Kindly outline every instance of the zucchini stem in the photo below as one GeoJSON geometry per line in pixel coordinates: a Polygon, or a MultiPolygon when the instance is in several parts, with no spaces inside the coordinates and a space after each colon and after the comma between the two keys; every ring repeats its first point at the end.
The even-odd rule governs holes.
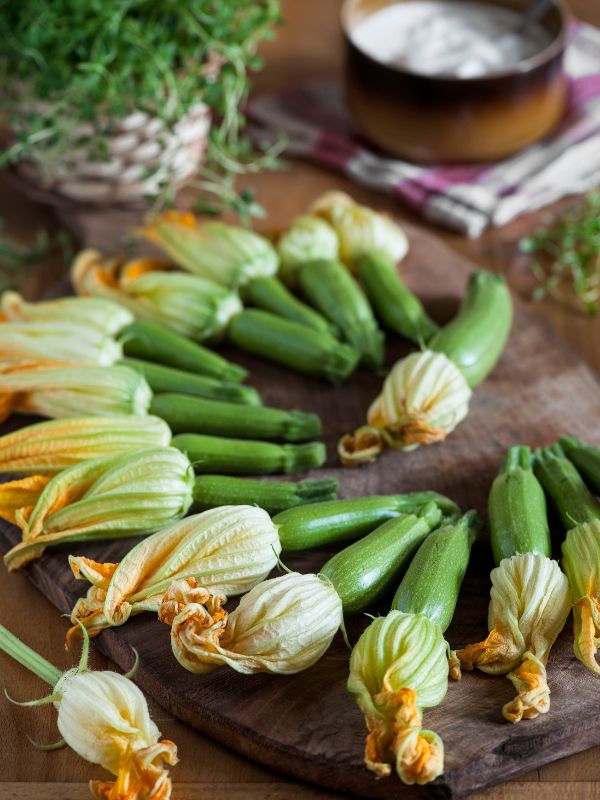
{"type": "Polygon", "coordinates": [[[57,684],[63,673],[35,651],[22,642],[4,626],[0,624],[0,649],[41,679],[53,687],[57,684]]]}

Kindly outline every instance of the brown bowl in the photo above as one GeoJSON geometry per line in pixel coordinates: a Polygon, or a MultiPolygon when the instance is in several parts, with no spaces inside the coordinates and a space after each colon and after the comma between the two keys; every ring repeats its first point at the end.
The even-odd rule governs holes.
{"type": "MultiPolygon", "coordinates": [[[[357,126],[374,143],[390,154],[421,162],[465,163],[492,160],[507,156],[540,139],[554,127],[564,112],[568,85],[562,66],[566,39],[567,15],[563,0],[557,0],[540,22],[553,38],[545,48],[513,68],[488,76],[472,78],[421,75],[402,68],[377,61],[358,48],[351,39],[351,31],[363,19],[378,10],[403,0],[346,0],[342,9],[342,24],[346,46],[346,84],[347,102],[357,126]]],[[[480,2],[521,11],[529,4],[529,0],[477,0],[480,2]]]]}

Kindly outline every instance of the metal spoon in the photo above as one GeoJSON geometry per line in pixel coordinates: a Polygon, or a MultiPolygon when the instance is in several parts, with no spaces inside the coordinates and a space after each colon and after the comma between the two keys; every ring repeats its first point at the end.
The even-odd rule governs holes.
{"type": "Polygon", "coordinates": [[[529,27],[540,19],[554,4],[554,0],[533,0],[529,7],[522,16],[517,26],[514,30],[515,34],[521,35],[526,32],[529,27]]]}

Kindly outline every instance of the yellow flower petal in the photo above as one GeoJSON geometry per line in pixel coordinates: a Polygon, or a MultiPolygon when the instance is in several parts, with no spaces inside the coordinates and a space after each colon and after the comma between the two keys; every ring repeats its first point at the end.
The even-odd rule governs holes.
{"type": "Polygon", "coordinates": [[[40,475],[35,475],[25,478],[0,484],[0,517],[25,529],[27,525],[27,521],[42,492],[50,480],[50,476],[40,475]]]}
{"type": "Polygon", "coordinates": [[[530,653],[526,653],[522,662],[518,668],[507,676],[518,691],[517,697],[503,707],[503,716],[509,721],[515,723],[523,719],[532,719],[549,711],[550,705],[550,690],[548,686],[545,666],[543,662],[530,653]]]}

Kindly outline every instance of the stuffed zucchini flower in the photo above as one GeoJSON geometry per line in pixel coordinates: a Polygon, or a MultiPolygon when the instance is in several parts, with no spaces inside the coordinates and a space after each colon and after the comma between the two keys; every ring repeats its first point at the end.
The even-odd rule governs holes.
{"type": "Polygon", "coordinates": [[[276,527],[267,513],[257,506],[239,505],[218,507],[186,518],[143,540],[125,555],[121,562],[100,564],[88,558],[69,556],[69,562],[75,577],[87,580],[92,584],[86,596],[77,601],[70,617],[75,626],[69,631],[68,639],[81,632],[80,622],[93,635],[106,627],[124,624],[132,615],[145,611],[157,613],[165,593],[174,581],[186,581],[192,590],[198,584],[214,593],[243,594],[264,579],[275,566],[281,549],[276,527]]]}
{"type": "Polygon", "coordinates": [[[199,340],[213,339],[221,335],[232,317],[241,310],[241,303],[237,293],[197,276],[175,271],[166,262],[155,259],[140,259],[127,262],[115,259],[103,259],[99,251],[87,249],[81,252],[74,261],[71,272],[73,286],[80,296],[107,297],[125,307],[138,318],[159,324],[189,338],[199,340]]]}
{"type": "Polygon", "coordinates": [[[533,718],[548,711],[550,706],[550,692],[547,681],[546,666],[551,648],[564,625],[571,608],[571,594],[569,582],[557,563],[541,553],[524,553],[503,559],[491,573],[492,587],[488,618],[489,636],[483,641],[466,647],[457,653],[462,669],[477,668],[490,674],[507,675],[518,692],[517,697],[503,707],[503,716],[511,722],[533,718]]]}
{"type": "Polygon", "coordinates": [[[67,745],[87,761],[101,766],[116,777],[116,781],[90,780],[91,794],[98,800],[170,800],[172,786],[167,767],[177,763],[177,747],[172,741],[160,739],[160,731],[150,716],[144,695],[130,679],[131,674],[123,675],[110,671],[88,671],[88,643],[86,639],[79,666],[63,673],[22,643],[5,628],[0,625],[0,648],[52,686],[52,693],[45,698],[18,704],[31,707],[52,702],[58,713],[57,724],[62,740],[48,749],[54,749],[67,745]]]}
{"type": "Polygon", "coordinates": [[[592,673],[600,678],[600,667],[597,662],[596,655],[600,638],[600,520],[580,524],[569,531],[562,546],[563,566],[573,593],[574,635],[574,654],[592,673]]]}
{"type": "Polygon", "coordinates": [[[349,465],[358,464],[373,460],[385,446],[403,449],[411,449],[422,444],[431,444],[442,441],[467,415],[472,392],[461,372],[444,354],[425,351],[411,354],[394,365],[385,380],[380,394],[369,407],[367,415],[367,426],[360,428],[353,434],[344,436],[339,443],[339,453],[343,463],[349,465]]]}
{"type": "Polygon", "coordinates": [[[31,303],[24,300],[21,295],[13,291],[4,291],[0,298],[0,312],[5,321],[17,323],[65,323],[78,324],[95,329],[100,333],[112,336],[119,333],[122,329],[133,321],[133,314],[125,308],[109,299],[85,297],[67,297],[31,303]]]}
{"type": "Polygon", "coordinates": [[[5,554],[4,561],[9,570],[13,570],[42,555],[46,547],[65,542],[108,539],[151,533],[183,516],[191,506],[194,481],[194,470],[186,456],[174,448],[164,447],[137,451],[119,456],[85,461],[61,472],[53,477],[32,476],[0,485],[0,516],[16,523],[22,529],[22,541],[5,554]]]}
{"type": "Polygon", "coordinates": [[[217,222],[202,223],[190,212],[169,211],[154,218],[141,230],[141,234],[159,247],[179,266],[192,273],[226,287],[237,289],[255,278],[275,275],[278,269],[278,254],[269,241],[253,231],[217,222]]]}
{"type": "Polygon", "coordinates": [[[6,420],[14,412],[57,418],[88,415],[93,416],[146,415],[152,399],[152,392],[143,375],[125,366],[100,367],[49,361],[31,362],[22,362],[0,366],[0,421],[6,420]]]}
{"type": "Polygon", "coordinates": [[[0,323],[0,364],[19,364],[23,362],[50,361],[61,361],[88,365],[107,366],[113,364],[123,356],[123,346],[108,334],[93,326],[87,325],[83,322],[72,322],[66,317],[62,320],[57,320],[38,322],[14,322],[0,323]]]}
{"type": "Polygon", "coordinates": [[[50,420],[23,427],[0,437],[0,474],[12,473],[21,474],[52,474],[89,459],[112,456],[141,449],[170,445],[171,431],[164,421],[154,416],[123,415],[108,417],[84,417],[50,420]]]}
{"type": "Polygon", "coordinates": [[[341,260],[353,269],[356,268],[357,260],[365,254],[382,255],[393,263],[400,261],[408,251],[408,240],[403,230],[389,217],[366,206],[358,204],[347,194],[335,191],[325,193],[314,201],[309,208],[309,212],[326,220],[335,229],[339,242],[341,260]]]}
{"type": "Polygon", "coordinates": [[[391,610],[385,617],[376,617],[362,635],[351,654],[348,690],[354,695],[363,714],[369,732],[365,743],[365,765],[379,777],[389,776],[394,767],[401,780],[408,784],[423,784],[433,780],[443,772],[444,754],[443,742],[436,733],[422,728],[422,709],[440,704],[446,694],[448,683],[448,648],[440,626],[424,615],[391,610]]]}
{"type": "Polygon", "coordinates": [[[164,596],[158,617],[171,627],[171,642],[174,655],[183,667],[194,673],[205,673],[221,665],[227,665],[239,672],[247,674],[262,672],[285,674],[297,673],[311,666],[324,654],[343,621],[341,599],[331,584],[316,575],[292,573],[260,583],[243,596],[237,608],[231,614],[222,608],[228,599],[223,595],[213,594],[201,586],[191,588],[187,581],[176,581],[164,596]]]}
{"type": "Polygon", "coordinates": [[[317,260],[337,260],[339,253],[338,239],[335,231],[329,223],[320,217],[307,214],[297,217],[277,240],[277,249],[281,264],[280,268],[281,276],[289,285],[295,286],[297,282],[297,273],[301,266],[307,262],[317,260]]]}

